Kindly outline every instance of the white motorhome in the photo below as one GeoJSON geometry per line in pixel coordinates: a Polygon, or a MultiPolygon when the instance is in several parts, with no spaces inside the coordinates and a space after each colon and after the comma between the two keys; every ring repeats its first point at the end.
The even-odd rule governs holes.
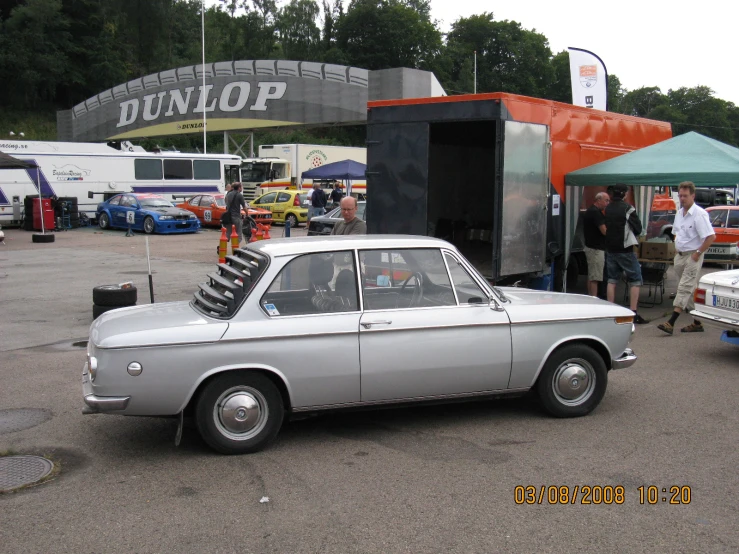
{"type": "Polygon", "coordinates": [[[0,224],[17,224],[22,216],[24,198],[28,195],[39,195],[39,186],[43,195],[78,198],[78,210],[94,219],[97,205],[108,196],[123,192],[158,193],[171,201],[174,195],[179,196],[204,192],[222,192],[226,184],[238,179],[238,170],[242,160],[238,156],[223,154],[188,154],[168,151],[148,152],[127,142],[111,143],[121,148],[115,148],[106,144],[0,140],[0,151],[20,159],[33,161],[38,165],[38,169],[0,171],[0,224]],[[89,191],[103,194],[88,198],[89,191]]]}
{"type": "MultiPolygon", "coordinates": [[[[301,144],[275,144],[273,145],[260,145],[257,158],[247,158],[242,160],[241,173],[241,180],[244,186],[244,195],[247,200],[251,200],[271,190],[290,188],[299,188],[312,185],[310,178],[304,182],[301,177],[302,173],[320,166],[349,159],[366,164],[366,148],[301,144]]],[[[352,182],[351,187],[353,196],[366,193],[366,180],[352,182]]]]}

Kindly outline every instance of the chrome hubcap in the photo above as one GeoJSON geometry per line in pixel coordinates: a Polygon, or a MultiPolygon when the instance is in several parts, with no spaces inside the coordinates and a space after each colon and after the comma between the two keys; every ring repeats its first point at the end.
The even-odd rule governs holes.
{"type": "Polygon", "coordinates": [[[221,433],[234,440],[246,440],[258,434],[265,426],[268,415],[267,401],[259,391],[250,387],[234,387],[224,392],[219,398],[214,408],[214,420],[221,433]]]}
{"type": "Polygon", "coordinates": [[[595,372],[591,365],[585,360],[578,359],[574,360],[569,360],[561,365],[555,373],[552,384],[554,392],[560,402],[567,405],[574,406],[580,405],[584,402],[592,395],[595,385],[595,372]]]}

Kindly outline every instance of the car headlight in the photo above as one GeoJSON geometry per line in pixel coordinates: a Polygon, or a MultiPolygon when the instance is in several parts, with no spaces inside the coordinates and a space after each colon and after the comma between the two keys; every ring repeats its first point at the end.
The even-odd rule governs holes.
{"type": "Polygon", "coordinates": [[[159,216],[159,220],[161,221],[172,220],[175,218],[172,216],[162,215],[164,216],[159,216]]]}

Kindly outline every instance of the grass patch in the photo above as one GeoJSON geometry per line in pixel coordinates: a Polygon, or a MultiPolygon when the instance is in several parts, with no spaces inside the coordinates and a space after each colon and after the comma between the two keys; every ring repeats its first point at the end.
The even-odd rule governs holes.
{"type": "Polygon", "coordinates": [[[57,139],[56,114],[54,111],[46,112],[26,112],[4,109],[0,109],[0,139],[9,140],[21,140],[54,141],[57,139]],[[15,133],[15,136],[9,136],[11,131],[15,133]],[[24,132],[24,137],[18,134],[24,132]]]}

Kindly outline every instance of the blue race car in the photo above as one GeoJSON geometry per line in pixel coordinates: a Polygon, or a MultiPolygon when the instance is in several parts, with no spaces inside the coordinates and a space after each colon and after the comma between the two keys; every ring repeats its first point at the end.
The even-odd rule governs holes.
{"type": "Polygon", "coordinates": [[[143,230],[146,234],[157,233],[166,234],[196,232],[200,229],[200,222],[195,214],[189,211],[178,208],[161,196],[150,194],[125,193],[117,195],[98,205],[97,210],[97,216],[98,224],[101,229],[116,228],[127,228],[129,224],[129,219],[132,218],[131,228],[135,230],[143,230]]]}

